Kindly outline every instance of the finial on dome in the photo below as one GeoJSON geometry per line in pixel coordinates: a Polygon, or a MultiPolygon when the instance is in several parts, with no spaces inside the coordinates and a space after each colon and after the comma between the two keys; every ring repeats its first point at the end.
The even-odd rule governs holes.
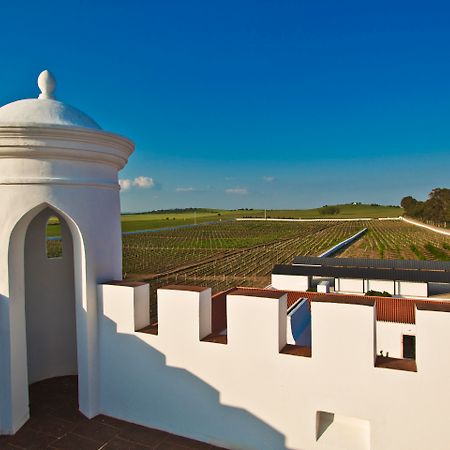
{"type": "Polygon", "coordinates": [[[55,90],[56,86],[56,82],[54,76],[47,70],[43,70],[40,74],[37,81],[38,87],[40,88],[41,92],[38,97],[40,99],[53,99],[55,98],[53,94],[55,90]]]}

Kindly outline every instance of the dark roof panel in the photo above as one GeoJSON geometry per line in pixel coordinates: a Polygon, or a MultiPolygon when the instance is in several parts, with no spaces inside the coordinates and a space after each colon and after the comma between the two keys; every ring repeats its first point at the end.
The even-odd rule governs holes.
{"type": "Polygon", "coordinates": [[[359,267],[320,265],[275,265],[272,272],[273,274],[315,276],[319,276],[339,278],[354,278],[369,279],[392,280],[419,282],[433,282],[450,283],[450,271],[424,270],[413,270],[403,269],[381,268],[359,267]]]}
{"type": "Polygon", "coordinates": [[[450,262],[444,261],[403,260],[372,259],[358,258],[342,258],[324,257],[302,256],[298,256],[294,258],[293,265],[315,265],[331,267],[342,267],[365,268],[395,269],[416,270],[429,270],[450,272],[450,262]]]}

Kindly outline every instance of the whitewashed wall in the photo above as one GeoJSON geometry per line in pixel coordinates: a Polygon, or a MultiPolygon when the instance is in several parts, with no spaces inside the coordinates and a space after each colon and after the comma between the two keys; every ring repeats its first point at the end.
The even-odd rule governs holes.
{"type": "Polygon", "coordinates": [[[364,293],[365,286],[364,285],[364,279],[339,278],[335,278],[335,291],[339,292],[358,293],[364,293]]]}
{"type": "Polygon", "coordinates": [[[105,414],[234,449],[276,450],[281,449],[348,449],[353,447],[376,450],[447,450],[450,439],[447,410],[450,395],[444,388],[450,375],[450,358],[446,349],[450,336],[450,313],[417,311],[417,373],[374,367],[377,344],[374,306],[312,302],[312,358],[279,353],[286,342],[286,296],[265,298],[228,295],[228,345],[200,341],[201,336],[208,332],[209,291],[198,292],[164,289],[159,291],[160,335],[136,333],[130,319],[135,316],[130,295],[126,296],[128,315],[117,304],[118,298],[101,286],[100,347],[101,361],[100,406],[105,414]],[[328,413],[334,413],[337,421],[317,441],[318,431],[328,413]]]}
{"type": "Polygon", "coordinates": [[[428,283],[411,282],[401,281],[396,281],[396,295],[407,297],[428,297],[428,283]]]}
{"type": "Polygon", "coordinates": [[[367,280],[366,281],[366,287],[364,292],[370,291],[387,292],[392,295],[395,295],[395,282],[392,280],[377,280],[369,279],[367,280]]]}
{"type": "Polygon", "coordinates": [[[310,277],[306,276],[294,275],[272,274],[271,279],[271,286],[275,289],[297,291],[307,291],[310,286],[310,277]]]}

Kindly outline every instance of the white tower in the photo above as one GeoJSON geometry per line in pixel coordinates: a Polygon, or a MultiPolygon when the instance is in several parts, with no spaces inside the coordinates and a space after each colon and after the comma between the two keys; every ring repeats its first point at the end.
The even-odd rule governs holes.
{"type": "Polygon", "coordinates": [[[133,143],[125,138],[102,130],[97,123],[80,111],[54,98],[55,80],[47,70],[39,74],[38,83],[41,93],[38,98],[15,101],[0,108],[0,403],[0,434],[15,433],[29,417],[28,398],[28,385],[38,380],[62,375],[79,374],[79,408],[88,418],[98,414],[97,387],[98,372],[97,283],[122,278],[120,210],[118,171],[123,168],[134,149],[133,143]],[[46,224],[49,216],[56,216],[61,221],[62,256],[54,259],[47,256],[46,224]]]}

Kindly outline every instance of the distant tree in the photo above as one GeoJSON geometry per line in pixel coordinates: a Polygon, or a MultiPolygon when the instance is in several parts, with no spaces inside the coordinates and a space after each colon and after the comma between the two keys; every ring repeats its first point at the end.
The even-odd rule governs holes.
{"type": "Polygon", "coordinates": [[[409,211],[416,203],[417,205],[417,200],[415,199],[411,196],[407,196],[402,199],[400,205],[401,203],[401,207],[406,211],[409,211]]]}
{"type": "Polygon", "coordinates": [[[444,188],[434,188],[425,202],[419,201],[410,196],[404,197],[401,202],[401,205],[404,210],[406,215],[437,224],[443,224],[445,227],[450,221],[450,189],[444,188]]]}
{"type": "Polygon", "coordinates": [[[425,203],[424,210],[424,214],[427,218],[427,219],[437,223],[446,223],[450,222],[450,189],[442,188],[435,188],[429,195],[429,199],[425,203]]]}

